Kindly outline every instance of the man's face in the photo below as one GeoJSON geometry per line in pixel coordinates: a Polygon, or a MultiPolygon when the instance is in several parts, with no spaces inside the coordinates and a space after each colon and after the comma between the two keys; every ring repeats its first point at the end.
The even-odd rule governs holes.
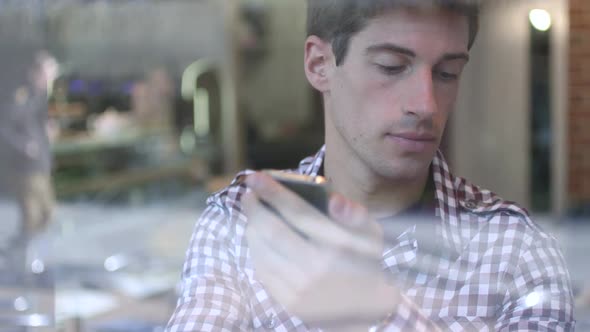
{"type": "Polygon", "coordinates": [[[324,93],[326,104],[326,140],[329,151],[340,151],[344,163],[352,158],[374,175],[390,179],[409,180],[425,174],[439,146],[448,117],[455,104],[461,72],[468,60],[468,22],[466,17],[446,11],[397,9],[369,21],[366,27],[351,38],[347,54],[340,66],[335,66],[335,58],[330,60],[326,86],[324,93]]]}

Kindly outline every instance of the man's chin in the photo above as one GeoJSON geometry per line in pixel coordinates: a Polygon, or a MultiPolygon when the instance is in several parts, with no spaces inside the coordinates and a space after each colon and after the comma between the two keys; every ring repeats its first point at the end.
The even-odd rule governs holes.
{"type": "Polygon", "coordinates": [[[380,167],[377,167],[378,171],[377,172],[381,177],[395,181],[413,181],[422,178],[427,173],[433,158],[424,160],[423,158],[403,158],[403,157],[395,160],[391,160],[380,167]]]}

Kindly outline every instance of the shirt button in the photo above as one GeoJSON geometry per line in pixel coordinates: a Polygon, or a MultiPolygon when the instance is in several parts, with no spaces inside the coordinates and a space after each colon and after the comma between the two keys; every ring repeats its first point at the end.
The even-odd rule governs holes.
{"type": "Polygon", "coordinates": [[[273,329],[275,328],[277,324],[277,320],[275,315],[273,314],[272,313],[264,323],[265,328],[269,329],[273,329]]]}
{"type": "Polygon", "coordinates": [[[476,209],[478,205],[477,205],[476,201],[472,200],[468,200],[465,204],[465,207],[472,210],[476,209]]]}

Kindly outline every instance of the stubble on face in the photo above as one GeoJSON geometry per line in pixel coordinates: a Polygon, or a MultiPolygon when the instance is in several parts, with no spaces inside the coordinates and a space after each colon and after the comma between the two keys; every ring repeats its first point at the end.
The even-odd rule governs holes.
{"type": "Polygon", "coordinates": [[[425,175],[440,143],[448,116],[455,104],[458,85],[458,80],[448,80],[440,74],[442,67],[446,71],[459,74],[467,60],[460,57],[449,60],[444,57],[450,55],[455,57],[467,52],[467,19],[461,16],[441,11],[421,11],[398,9],[370,21],[366,28],[351,39],[347,56],[340,66],[334,66],[331,75],[331,89],[325,94],[326,110],[326,142],[328,151],[357,171],[370,173],[373,177],[396,181],[410,181],[425,175]],[[401,68],[398,72],[394,70],[396,66],[401,68]]]}

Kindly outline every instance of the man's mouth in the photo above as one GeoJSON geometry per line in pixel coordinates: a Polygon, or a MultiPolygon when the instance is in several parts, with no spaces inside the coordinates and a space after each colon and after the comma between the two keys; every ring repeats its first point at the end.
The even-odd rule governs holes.
{"type": "Polygon", "coordinates": [[[437,142],[436,136],[429,133],[409,132],[404,132],[400,133],[390,133],[386,134],[386,139],[402,149],[408,152],[413,152],[417,153],[424,152],[430,150],[437,142]]]}

